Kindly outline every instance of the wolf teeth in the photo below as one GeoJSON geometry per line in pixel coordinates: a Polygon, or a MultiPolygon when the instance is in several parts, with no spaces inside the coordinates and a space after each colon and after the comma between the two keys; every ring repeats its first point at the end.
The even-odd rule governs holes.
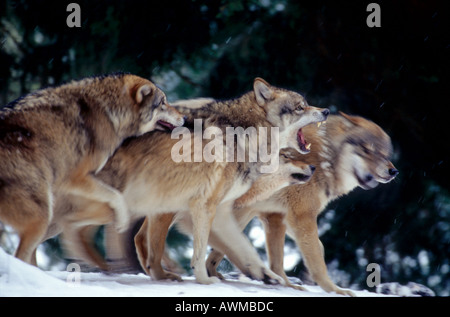
{"type": "Polygon", "coordinates": [[[320,121],[322,122],[317,122],[317,127],[319,128],[321,125],[326,123],[326,121],[320,121]]]}
{"type": "Polygon", "coordinates": [[[309,150],[310,150],[311,146],[311,143],[309,143],[306,145],[306,149],[309,150]]]}

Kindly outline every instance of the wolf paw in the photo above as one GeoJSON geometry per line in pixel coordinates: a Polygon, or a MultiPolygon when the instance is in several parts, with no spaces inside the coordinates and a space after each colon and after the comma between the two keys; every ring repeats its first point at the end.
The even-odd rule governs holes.
{"type": "Polygon", "coordinates": [[[297,284],[287,283],[286,286],[300,291],[307,291],[307,289],[303,287],[302,286],[297,284]]]}
{"type": "Polygon", "coordinates": [[[345,296],[356,297],[356,296],[353,292],[349,290],[346,290],[338,288],[335,290],[332,291],[335,292],[337,294],[345,296]]]}
{"type": "Polygon", "coordinates": [[[220,282],[220,279],[214,276],[210,277],[206,277],[198,278],[197,276],[196,281],[197,283],[206,285],[218,283],[220,282]]]}
{"type": "Polygon", "coordinates": [[[266,284],[273,285],[284,285],[286,284],[283,278],[276,274],[274,272],[267,268],[263,266],[257,265],[247,265],[247,271],[242,273],[253,279],[262,281],[266,284]]]}
{"type": "Polygon", "coordinates": [[[182,282],[183,281],[180,275],[174,273],[168,272],[166,272],[165,276],[165,280],[166,279],[174,281],[182,282]]]}
{"type": "Polygon", "coordinates": [[[221,280],[225,280],[225,278],[222,274],[218,272],[214,269],[213,271],[212,269],[212,273],[208,268],[208,274],[211,278],[211,276],[219,278],[221,280]]]}
{"type": "Polygon", "coordinates": [[[283,278],[281,277],[269,270],[265,269],[264,271],[264,275],[263,279],[262,279],[265,284],[274,285],[284,285],[286,284],[283,278]]]}
{"type": "Polygon", "coordinates": [[[182,277],[177,274],[165,271],[164,271],[160,274],[156,274],[152,273],[151,275],[153,279],[158,280],[170,280],[175,281],[182,282],[182,277]]]}

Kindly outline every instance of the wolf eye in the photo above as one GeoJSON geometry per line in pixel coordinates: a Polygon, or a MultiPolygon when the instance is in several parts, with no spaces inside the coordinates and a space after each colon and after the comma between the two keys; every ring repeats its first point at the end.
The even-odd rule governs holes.
{"type": "Polygon", "coordinates": [[[280,115],[288,114],[292,112],[292,111],[288,106],[284,106],[281,108],[280,115]]]}
{"type": "Polygon", "coordinates": [[[161,97],[156,99],[155,98],[153,106],[156,107],[162,106],[164,103],[164,97],[161,97]]]}
{"type": "Polygon", "coordinates": [[[370,154],[371,152],[365,145],[361,145],[361,147],[364,153],[366,154],[370,154]]]}

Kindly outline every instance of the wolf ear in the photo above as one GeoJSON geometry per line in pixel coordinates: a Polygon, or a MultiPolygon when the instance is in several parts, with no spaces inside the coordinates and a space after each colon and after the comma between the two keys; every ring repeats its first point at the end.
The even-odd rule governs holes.
{"type": "Polygon", "coordinates": [[[152,93],[152,89],[149,85],[145,84],[141,86],[137,90],[135,98],[137,103],[140,104],[146,96],[150,95],[152,93]]]}
{"type": "Polygon", "coordinates": [[[362,122],[362,118],[358,117],[359,116],[354,116],[348,115],[340,111],[339,112],[340,116],[341,115],[349,121],[349,123],[353,123],[351,124],[358,126],[362,122]]]}
{"type": "Polygon", "coordinates": [[[264,79],[260,78],[255,78],[253,87],[257,103],[261,107],[265,105],[267,101],[271,100],[273,97],[273,90],[270,84],[265,81],[264,79]]]}

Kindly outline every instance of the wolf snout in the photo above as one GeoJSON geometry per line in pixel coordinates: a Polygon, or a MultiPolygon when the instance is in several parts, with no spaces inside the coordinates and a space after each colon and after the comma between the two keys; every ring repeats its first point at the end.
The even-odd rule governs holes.
{"type": "Polygon", "coordinates": [[[316,108],[316,110],[318,111],[314,112],[313,116],[315,117],[317,123],[318,120],[318,126],[319,128],[321,124],[327,120],[329,113],[330,115],[330,110],[326,108],[322,110],[321,108],[316,108]]]}
{"type": "Polygon", "coordinates": [[[390,168],[388,171],[390,176],[394,177],[400,172],[395,168],[390,168]]]}
{"type": "Polygon", "coordinates": [[[375,177],[372,173],[368,172],[366,172],[361,174],[357,173],[356,172],[356,177],[359,183],[359,186],[364,189],[366,190],[374,188],[378,185],[379,179],[379,177],[375,177]]]}

